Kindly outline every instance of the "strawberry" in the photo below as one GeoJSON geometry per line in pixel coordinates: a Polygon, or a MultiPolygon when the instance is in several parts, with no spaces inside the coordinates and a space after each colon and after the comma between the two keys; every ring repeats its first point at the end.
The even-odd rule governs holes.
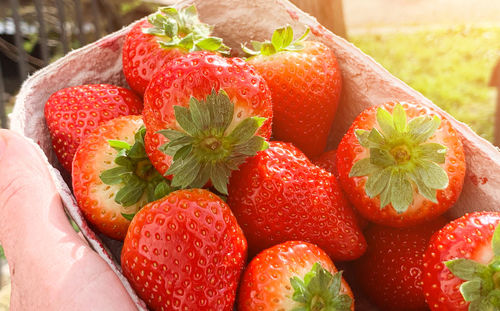
{"type": "Polygon", "coordinates": [[[180,55],[199,50],[206,50],[228,55],[230,49],[222,43],[222,39],[211,36],[213,26],[200,22],[196,8],[192,5],[178,10],[172,7],[163,7],[146,19],[135,24],[126,37],[123,46],[122,56],[123,70],[126,79],[131,88],[142,95],[145,91],[154,74],[160,70],[167,63],[180,55]]]}
{"type": "Polygon", "coordinates": [[[244,49],[248,54],[252,55],[248,60],[265,79],[271,91],[273,99],[273,135],[275,139],[292,143],[310,157],[314,157],[322,153],[326,146],[327,139],[339,102],[342,85],[341,71],[333,51],[321,42],[304,40],[309,30],[300,38],[294,41],[292,27],[288,27],[277,29],[272,36],[271,42],[252,42],[255,51],[245,48],[244,49]]]}
{"type": "Polygon", "coordinates": [[[101,232],[114,239],[123,240],[125,236],[132,217],[145,203],[161,198],[172,190],[167,182],[153,167],[146,155],[143,140],[145,132],[141,116],[123,116],[109,121],[101,125],[84,138],[77,150],[73,163],[72,177],[73,191],[78,204],[86,219],[101,232]]]}
{"type": "Polygon", "coordinates": [[[354,298],[349,286],[342,277],[342,272],[338,272],[334,264],[325,252],[314,244],[298,241],[290,241],[274,246],[259,253],[250,263],[244,272],[238,297],[238,311],[248,311],[257,310],[261,311],[288,310],[330,310],[343,311],[354,310],[354,298]]]}
{"type": "MultiPolygon", "coordinates": [[[[316,158],[312,160],[313,163],[334,175],[338,181],[339,177],[337,167],[337,156],[336,158],[337,150],[333,149],[322,154],[316,158]]],[[[368,226],[368,221],[359,215],[356,209],[354,212],[360,228],[363,229],[368,226]]]]}
{"type": "Polygon", "coordinates": [[[335,149],[328,151],[313,159],[312,160],[313,163],[318,166],[329,172],[335,176],[338,179],[339,176],[337,168],[337,151],[338,150],[335,149]]]}
{"type": "Polygon", "coordinates": [[[119,116],[140,114],[142,110],[142,100],[131,91],[121,87],[105,84],[96,84],[94,85],[84,85],[66,88],[58,91],[50,96],[45,106],[45,116],[52,140],[53,148],[60,163],[69,172],[71,172],[72,161],[77,148],[83,138],[100,124],[119,116]]]}
{"type": "Polygon", "coordinates": [[[121,260],[123,272],[137,293],[148,305],[153,310],[223,310],[232,311],[239,279],[245,263],[247,247],[246,240],[235,218],[226,203],[208,191],[200,189],[174,191],[163,199],[151,203],[142,208],[133,219],[123,245],[121,260]]]}
{"type": "Polygon", "coordinates": [[[441,217],[431,222],[413,227],[397,228],[374,225],[370,227],[364,232],[367,238],[368,247],[366,252],[355,264],[358,283],[362,289],[366,297],[381,310],[394,311],[424,311],[428,309],[424,297],[422,288],[423,266],[423,254],[433,233],[440,229],[446,224],[446,220],[441,217]]]}
{"type": "Polygon", "coordinates": [[[265,82],[252,67],[239,58],[228,59],[206,52],[194,52],[176,59],[154,77],[145,94],[144,120],[148,131],[145,139],[146,149],[151,160],[160,173],[173,176],[172,181],[173,186],[200,188],[210,181],[219,192],[227,195],[227,182],[232,170],[236,169],[246,158],[267,147],[266,141],[271,133],[272,104],[269,90],[265,82]]]}
{"type": "Polygon", "coordinates": [[[408,103],[390,102],[380,106],[368,108],[356,118],[338,146],[337,152],[338,168],[341,185],[351,202],[361,215],[371,221],[384,225],[399,227],[409,226],[431,220],[449,209],[457,200],[461,192],[465,174],[465,156],[460,138],[446,118],[427,107],[408,103]]]}
{"type": "Polygon", "coordinates": [[[500,310],[500,285],[499,281],[500,259],[500,212],[477,212],[468,214],[449,223],[433,235],[427,249],[424,254],[424,265],[423,288],[426,300],[431,310],[447,311],[484,310],[500,310]]]}
{"type": "Polygon", "coordinates": [[[359,228],[353,211],[346,201],[334,176],[311,163],[302,152],[289,143],[270,142],[270,147],[247,160],[237,171],[233,171],[228,189],[229,193],[227,202],[233,211],[247,238],[250,252],[254,254],[273,245],[290,240],[300,240],[316,244],[323,249],[335,260],[352,260],[362,255],[366,247],[366,242],[359,228]]]}

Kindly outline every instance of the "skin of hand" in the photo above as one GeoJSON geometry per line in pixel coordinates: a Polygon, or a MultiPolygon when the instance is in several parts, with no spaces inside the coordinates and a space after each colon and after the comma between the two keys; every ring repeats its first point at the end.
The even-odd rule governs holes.
{"type": "Polygon", "coordinates": [[[41,150],[32,143],[18,134],[0,128],[0,243],[4,248],[10,270],[12,283],[11,310],[138,310],[118,278],[110,268],[73,229],[66,217],[58,192],[47,168],[41,150]]]}

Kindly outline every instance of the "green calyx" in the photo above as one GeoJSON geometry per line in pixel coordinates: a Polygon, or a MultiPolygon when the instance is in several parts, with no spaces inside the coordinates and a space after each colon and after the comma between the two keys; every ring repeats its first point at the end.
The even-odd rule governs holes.
{"type": "Polygon", "coordinates": [[[342,277],[342,271],[338,272],[332,275],[329,271],[323,268],[318,261],[313,266],[310,272],[305,275],[303,280],[298,277],[291,278],[290,281],[294,291],[292,299],[301,305],[293,309],[293,311],[350,311],[353,302],[350,296],[340,293],[342,277]]]}
{"type": "Polygon", "coordinates": [[[244,119],[229,130],[233,122],[234,106],[225,92],[212,90],[205,100],[201,100],[191,97],[188,108],[180,106],[174,106],[175,118],[182,130],[167,129],[158,132],[166,137],[170,141],[158,148],[166,154],[172,156],[172,162],[166,174],[173,175],[172,185],[184,188],[201,188],[210,180],[217,191],[223,194],[227,194],[227,186],[232,169],[236,170],[244,162],[247,157],[255,155],[259,151],[267,149],[268,144],[264,138],[255,135],[266,119],[256,116],[244,119]]]}
{"type": "Polygon", "coordinates": [[[155,35],[160,38],[158,42],[162,48],[180,48],[190,52],[204,50],[209,51],[218,52],[224,55],[229,55],[231,49],[224,44],[221,38],[211,36],[213,26],[200,22],[195,5],[191,5],[182,9],[179,11],[172,7],[165,7],[159,8],[159,11],[148,16],[148,21],[154,27],[143,28],[143,33],[155,35]]]}
{"type": "Polygon", "coordinates": [[[492,239],[491,245],[494,255],[493,259],[486,265],[477,262],[469,259],[460,258],[444,262],[448,269],[457,277],[465,281],[460,287],[460,291],[465,301],[470,303],[468,311],[487,311],[500,310],[500,226],[497,226],[492,239]]]}
{"type": "Polygon", "coordinates": [[[394,109],[392,115],[383,108],[378,108],[376,118],[380,130],[374,127],[371,131],[356,129],[355,134],[362,147],[369,149],[369,157],[357,161],[350,170],[349,177],[368,176],[365,186],[366,194],[371,198],[379,196],[381,209],[390,204],[398,214],[406,211],[413,201],[415,188],[422,196],[437,204],[436,194],[438,189],[444,189],[448,186],[449,178],[445,171],[439,164],[444,163],[447,149],[444,145],[427,142],[439,127],[441,120],[436,116],[420,116],[407,121],[406,113],[401,104],[397,104],[394,109]]]}
{"type": "MultiPolygon", "coordinates": [[[[143,125],[135,135],[135,142],[132,146],[126,142],[117,140],[108,140],[108,143],[118,152],[114,161],[117,166],[102,172],[99,177],[104,184],[111,185],[123,185],[116,194],[114,200],[119,204],[126,207],[136,204],[146,191],[148,202],[158,200],[176,189],[170,186],[167,180],[159,173],[155,169],[149,160],[145,151],[144,142],[144,138],[146,130],[143,125]]],[[[122,214],[123,217],[131,220],[135,214],[122,214]]]]}
{"type": "Polygon", "coordinates": [[[297,40],[293,40],[294,35],[293,30],[291,26],[287,26],[275,30],[270,41],[258,42],[260,41],[251,41],[253,49],[250,49],[243,45],[242,46],[243,51],[251,56],[262,55],[267,56],[275,54],[281,51],[297,51],[302,50],[304,46],[303,42],[309,33],[311,29],[307,28],[304,34],[297,40]]]}

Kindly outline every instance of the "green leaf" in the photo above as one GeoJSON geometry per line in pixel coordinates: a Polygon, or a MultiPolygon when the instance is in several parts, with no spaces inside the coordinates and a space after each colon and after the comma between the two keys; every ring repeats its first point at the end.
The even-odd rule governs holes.
{"type": "Polygon", "coordinates": [[[405,212],[413,201],[413,189],[405,174],[399,171],[393,171],[391,178],[391,203],[393,207],[397,213],[401,213],[405,212]]]}
{"type": "Polygon", "coordinates": [[[493,252],[496,257],[500,256],[500,226],[498,225],[497,225],[494,232],[491,243],[493,252]]]}
{"type": "Polygon", "coordinates": [[[192,136],[198,134],[199,130],[199,129],[194,123],[192,117],[191,119],[191,114],[188,108],[180,106],[174,106],[175,119],[176,119],[182,129],[187,133],[192,136]]]}
{"type": "Polygon", "coordinates": [[[433,162],[424,160],[418,162],[417,166],[415,167],[415,171],[419,174],[424,184],[430,188],[435,189],[445,189],[448,185],[449,180],[447,175],[443,168],[442,168],[437,164],[433,162]]]}
{"type": "Polygon", "coordinates": [[[5,259],[5,255],[3,247],[0,245],[0,259],[5,259]]]}
{"type": "Polygon", "coordinates": [[[371,198],[372,198],[380,194],[385,188],[391,186],[389,185],[391,178],[391,168],[387,168],[382,170],[378,170],[368,177],[368,179],[365,185],[366,194],[371,198]]]}
{"type": "Polygon", "coordinates": [[[259,136],[253,136],[248,140],[244,143],[235,145],[233,148],[234,153],[246,155],[248,156],[252,156],[257,154],[257,152],[262,151],[268,148],[269,144],[265,141],[265,139],[259,136]]]}
{"type": "Polygon", "coordinates": [[[131,148],[130,144],[129,144],[126,142],[118,140],[108,140],[109,145],[113,148],[118,151],[121,151],[122,149],[126,150],[130,150],[131,148]]]}
{"type": "Polygon", "coordinates": [[[434,133],[439,126],[442,121],[436,116],[432,117],[428,116],[422,116],[412,119],[408,124],[408,131],[412,138],[416,143],[422,143],[428,140],[434,133]]]}
{"type": "Polygon", "coordinates": [[[274,47],[276,51],[280,51],[282,49],[287,47],[293,40],[293,30],[291,26],[281,28],[277,29],[273,32],[271,42],[274,47]]]}
{"type": "Polygon", "coordinates": [[[129,168],[121,166],[119,166],[103,171],[99,176],[102,182],[108,185],[112,185],[121,183],[122,181],[122,176],[125,174],[131,174],[132,172],[129,168]]]}
{"type": "Polygon", "coordinates": [[[155,132],[164,136],[170,141],[186,136],[186,134],[182,132],[176,130],[168,129],[164,129],[166,130],[162,130],[155,132]]]}
{"type": "Polygon", "coordinates": [[[458,259],[452,260],[444,262],[446,266],[453,274],[455,276],[463,280],[468,281],[472,280],[475,278],[480,277],[482,273],[484,273],[487,269],[487,267],[479,263],[469,259],[460,258],[458,259]]]}
{"type": "Polygon", "coordinates": [[[197,160],[195,156],[192,155],[187,158],[182,170],[178,171],[174,176],[172,180],[172,185],[177,187],[178,186],[182,188],[186,188],[191,185],[191,183],[195,180],[198,175],[199,171],[201,167],[201,163],[197,160]]]}
{"type": "Polygon", "coordinates": [[[435,203],[438,203],[436,195],[437,194],[435,189],[430,188],[427,186],[425,184],[422,180],[422,179],[419,175],[417,176],[418,172],[413,171],[410,175],[410,177],[412,180],[417,186],[419,193],[426,198],[435,203]]]}
{"type": "Polygon", "coordinates": [[[267,56],[275,54],[277,52],[273,45],[270,43],[263,43],[261,49],[261,54],[267,56]]]}
{"type": "Polygon", "coordinates": [[[171,186],[166,182],[168,181],[163,181],[159,183],[158,183],[155,188],[154,191],[154,200],[158,200],[162,198],[171,193],[174,189],[173,187],[169,187],[171,186]]]}
{"type": "Polygon", "coordinates": [[[419,156],[421,159],[431,161],[437,163],[445,163],[447,149],[446,146],[436,143],[426,143],[419,146],[420,155],[419,156]]]}
{"type": "Polygon", "coordinates": [[[386,143],[384,138],[382,134],[375,128],[374,128],[369,132],[368,137],[368,147],[372,147],[379,148],[386,143]]]}
{"type": "MultiPolygon", "coordinates": [[[[382,209],[388,205],[389,203],[390,205],[392,191],[391,190],[391,186],[392,180],[387,181],[387,185],[384,189],[380,195],[380,208],[382,209]]],[[[392,177],[392,173],[390,176],[392,177]]]]}
{"type": "Polygon", "coordinates": [[[462,283],[460,287],[460,291],[465,301],[469,301],[468,302],[476,300],[480,298],[481,298],[481,280],[479,279],[476,279],[462,283]]]}
{"type": "Polygon", "coordinates": [[[143,194],[146,187],[146,183],[139,181],[136,176],[135,179],[131,181],[118,191],[115,197],[115,201],[125,207],[133,205],[139,201],[143,194]]]}
{"type": "Polygon", "coordinates": [[[183,159],[190,155],[191,152],[193,147],[191,144],[189,144],[182,147],[176,151],[174,157],[173,155],[173,160],[176,161],[180,159],[183,159]]]}
{"type": "Polygon", "coordinates": [[[229,194],[228,193],[227,189],[227,185],[229,181],[230,172],[229,168],[224,164],[226,163],[218,163],[216,164],[211,166],[210,175],[210,179],[212,182],[216,190],[225,195],[229,194]]]}
{"type": "Polygon", "coordinates": [[[143,142],[138,142],[134,144],[127,154],[127,156],[133,159],[142,159],[147,157],[147,156],[143,142]]]}
{"type": "Polygon", "coordinates": [[[370,132],[365,130],[360,129],[356,129],[354,132],[357,139],[362,147],[369,148],[369,138],[370,132]]]}
{"type": "Polygon", "coordinates": [[[376,148],[370,148],[370,162],[374,165],[384,168],[388,166],[394,165],[397,163],[396,162],[393,157],[387,150],[376,148]]]}
{"type": "Polygon", "coordinates": [[[229,98],[225,91],[221,90],[217,94],[215,90],[212,90],[212,94],[207,97],[207,104],[209,107],[210,114],[213,121],[213,128],[218,131],[215,133],[222,136],[226,130],[232,122],[234,113],[234,105],[229,98]]]}
{"type": "Polygon", "coordinates": [[[191,96],[189,106],[189,110],[194,124],[199,130],[204,131],[210,128],[211,122],[210,118],[211,116],[208,107],[203,103],[202,103],[195,98],[191,96]]]}
{"type": "Polygon", "coordinates": [[[375,165],[371,163],[370,158],[365,158],[356,162],[352,167],[349,174],[349,177],[353,177],[368,176],[373,174],[376,172],[380,171],[381,169],[375,165]]]}
{"type": "Polygon", "coordinates": [[[126,219],[130,221],[132,221],[132,220],[136,214],[135,213],[131,214],[129,214],[121,213],[122,216],[126,219]]]}
{"type": "Polygon", "coordinates": [[[238,124],[231,132],[227,137],[227,138],[231,143],[238,144],[244,143],[254,136],[257,131],[263,124],[266,120],[266,118],[258,117],[251,117],[245,119],[238,124]]]}
{"type": "Polygon", "coordinates": [[[388,111],[381,107],[380,106],[377,110],[376,117],[378,123],[382,131],[383,135],[389,137],[393,136],[395,132],[394,123],[393,117],[388,111]]]}
{"type": "Polygon", "coordinates": [[[394,108],[393,113],[394,124],[394,128],[399,132],[403,132],[406,131],[407,120],[406,119],[406,113],[402,105],[398,103],[394,108]]]}
{"type": "Polygon", "coordinates": [[[196,46],[200,48],[202,50],[212,51],[216,51],[221,47],[223,39],[214,37],[209,37],[196,42],[196,46]]]}

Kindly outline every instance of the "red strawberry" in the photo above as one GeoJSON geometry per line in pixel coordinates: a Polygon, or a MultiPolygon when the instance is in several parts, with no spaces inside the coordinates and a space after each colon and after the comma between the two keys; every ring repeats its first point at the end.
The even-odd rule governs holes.
{"type": "Polygon", "coordinates": [[[154,74],[160,70],[167,63],[180,55],[199,50],[207,50],[225,54],[229,53],[229,48],[222,43],[222,39],[215,37],[211,37],[212,26],[199,22],[196,7],[192,5],[179,10],[171,7],[160,8],[158,12],[151,15],[145,20],[138,22],[126,36],[123,46],[122,61],[124,74],[128,83],[132,89],[142,95],[145,91],[154,74]]]}
{"type": "Polygon", "coordinates": [[[123,272],[139,296],[154,310],[225,310],[232,311],[239,279],[246,260],[247,245],[242,232],[228,206],[220,198],[206,190],[195,189],[175,191],[163,199],[146,205],[133,219],[125,240],[121,256],[123,272]]]}
{"type": "MultiPolygon", "coordinates": [[[[336,158],[337,150],[335,149],[326,152],[322,154],[317,158],[312,160],[313,163],[318,166],[329,172],[335,176],[338,181],[339,177],[337,167],[337,156],[336,158]]],[[[363,229],[369,224],[367,220],[360,216],[356,209],[354,211],[360,228],[363,229]]]]}
{"type": "Polygon", "coordinates": [[[160,173],[167,175],[173,175],[172,184],[176,186],[199,188],[210,181],[220,193],[227,193],[227,181],[232,170],[236,169],[246,158],[267,147],[265,140],[270,137],[272,112],[271,95],[264,80],[258,75],[252,67],[239,58],[229,59],[205,52],[194,52],[176,59],[154,77],[145,94],[144,120],[148,131],[146,138],[146,149],[151,160],[160,173]]]}
{"type": "Polygon", "coordinates": [[[140,116],[123,116],[109,121],[101,125],[84,138],[77,150],[73,163],[72,179],[75,198],[86,219],[100,231],[117,240],[123,240],[125,236],[132,217],[145,203],[161,198],[172,190],[165,179],[155,170],[146,155],[143,141],[145,130],[140,116]]]}
{"type": "Polygon", "coordinates": [[[119,116],[140,114],[142,110],[142,100],[130,90],[116,86],[104,84],[98,84],[94,85],[84,85],[62,89],[51,95],[45,106],[45,116],[52,140],[53,148],[61,165],[69,172],[71,172],[72,161],[77,148],[83,138],[100,124],[119,116]]]}
{"type": "Polygon", "coordinates": [[[275,139],[292,143],[310,157],[316,156],[322,153],[326,146],[327,139],[338,105],[342,84],[341,73],[334,52],[322,43],[314,41],[303,41],[309,30],[298,40],[293,41],[293,29],[289,26],[276,30],[273,34],[271,42],[251,42],[257,51],[245,49],[246,52],[252,55],[248,60],[264,78],[267,82],[273,96],[273,135],[275,139]]]}
{"type": "Polygon", "coordinates": [[[315,245],[298,241],[290,241],[274,246],[259,253],[250,263],[244,273],[238,297],[238,310],[243,311],[257,310],[261,311],[288,310],[331,310],[344,311],[354,310],[354,297],[348,285],[342,277],[342,272],[338,272],[334,264],[325,252],[315,245]]]}
{"type": "Polygon", "coordinates": [[[461,140],[448,120],[429,108],[417,104],[390,102],[381,106],[368,108],[357,117],[337,148],[338,169],[341,184],[350,201],[363,217],[380,224],[399,227],[409,226],[431,220],[449,209],[456,201],[461,193],[465,172],[465,159],[461,140]]]}
{"type": "Polygon", "coordinates": [[[423,266],[423,254],[433,233],[440,229],[446,224],[446,220],[440,217],[432,222],[413,227],[403,228],[395,228],[376,225],[371,226],[365,231],[368,247],[366,252],[356,263],[356,270],[358,282],[369,300],[382,310],[391,311],[424,311],[428,309],[424,297],[422,288],[423,266]]]}
{"type": "Polygon", "coordinates": [[[338,178],[339,174],[338,175],[337,164],[337,151],[338,150],[335,149],[328,151],[313,159],[312,162],[316,165],[331,173],[338,178]]]}
{"type": "Polygon", "coordinates": [[[302,152],[289,143],[270,142],[270,147],[251,158],[232,173],[229,186],[228,204],[232,209],[248,240],[250,252],[254,254],[273,245],[290,240],[301,240],[316,244],[323,249],[335,260],[352,260],[362,255],[366,247],[366,242],[359,228],[353,211],[345,199],[334,176],[311,163],[302,152]]]}
{"type": "Polygon", "coordinates": [[[483,310],[500,310],[500,286],[499,282],[500,256],[500,212],[476,212],[464,216],[451,222],[433,235],[424,256],[424,265],[423,288],[426,300],[431,310],[448,311],[483,310]]]}

